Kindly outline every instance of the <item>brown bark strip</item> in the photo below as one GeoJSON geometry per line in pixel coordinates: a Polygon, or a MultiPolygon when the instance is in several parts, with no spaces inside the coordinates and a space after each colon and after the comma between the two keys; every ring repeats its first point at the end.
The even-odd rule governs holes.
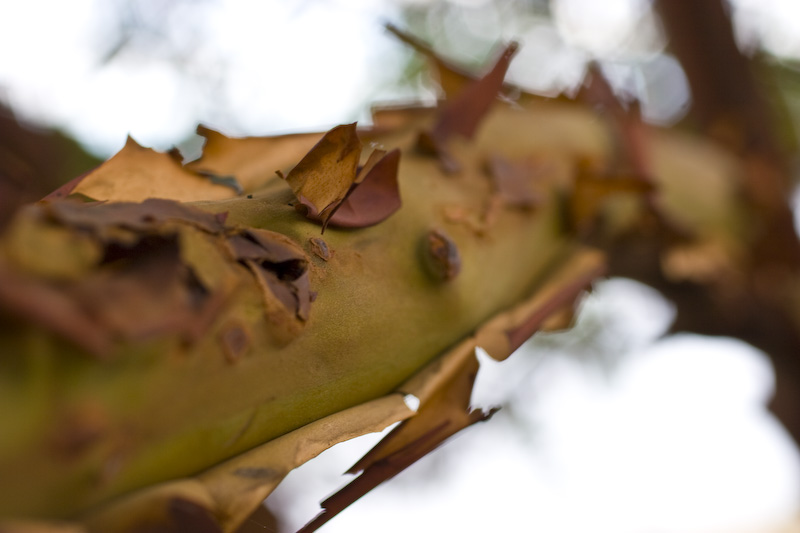
{"type": "Polygon", "coordinates": [[[364,167],[359,172],[356,181],[350,188],[344,199],[333,211],[328,223],[331,227],[350,228],[361,228],[378,224],[396,212],[401,206],[398,181],[398,168],[400,161],[400,149],[395,149],[388,153],[380,150],[375,150],[364,167]]]}
{"type": "Polygon", "coordinates": [[[436,155],[440,158],[444,170],[451,173],[458,170],[458,164],[447,151],[447,142],[456,136],[471,139],[478,125],[498,96],[511,60],[518,50],[518,44],[513,42],[506,46],[489,72],[481,78],[465,86],[453,99],[447,100],[441,108],[435,125],[430,131],[421,133],[417,146],[424,152],[436,155]]]}
{"type": "Polygon", "coordinates": [[[324,227],[332,214],[344,199],[357,177],[357,168],[362,147],[356,132],[356,123],[338,126],[329,131],[284,178],[291,187],[300,203],[297,207],[305,212],[309,218],[321,220],[324,227]]]}
{"type": "Polygon", "coordinates": [[[479,365],[472,350],[467,350],[467,354],[455,368],[455,373],[444,380],[439,390],[421,406],[416,415],[402,423],[385,437],[378,445],[347,472],[352,473],[363,471],[360,476],[322,503],[323,511],[297,533],[311,533],[379,484],[391,478],[432,451],[457,432],[474,423],[488,419],[491,414],[471,410],[469,404],[470,396],[479,365]]]}
{"type": "Polygon", "coordinates": [[[612,172],[631,174],[644,181],[650,181],[652,171],[650,159],[647,149],[646,127],[642,122],[639,103],[635,100],[623,104],[614,93],[610,84],[603,74],[598,64],[593,62],[589,66],[587,77],[578,94],[578,99],[600,109],[606,115],[611,128],[616,150],[615,159],[609,166],[612,172]]]}
{"type": "Polygon", "coordinates": [[[323,136],[324,132],[293,134],[275,136],[232,138],[205,126],[201,125],[197,127],[197,134],[206,139],[201,158],[184,165],[186,169],[198,173],[206,172],[211,174],[223,176],[232,175],[246,192],[253,192],[277,179],[275,170],[287,170],[297,163],[323,136]]]}
{"type": "Polygon", "coordinates": [[[426,43],[415,36],[401,30],[396,26],[392,24],[387,24],[385,28],[400,40],[428,58],[438,79],[441,88],[444,94],[444,99],[453,99],[467,85],[475,80],[474,75],[466,70],[443,58],[438,54],[426,43]]]}

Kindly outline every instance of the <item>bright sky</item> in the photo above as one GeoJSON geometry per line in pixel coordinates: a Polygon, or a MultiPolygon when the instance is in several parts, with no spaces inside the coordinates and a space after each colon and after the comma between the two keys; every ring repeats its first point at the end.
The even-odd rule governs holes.
{"type": "MultiPolygon", "coordinates": [[[[510,402],[495,418],[468,431],[388,485],[375,491],[326,526],[325,532],[393,531],[684,532],[720,532],[784,521],[797,514],[800,501],[800,460],[796,449],[764,407],[775,382],[766,356],[736,341],[677,337],[650,343],[666,329],[672,310],[654,291],[630,282],[614,280],[602,285],[587,304],[587,316],[602,314],[624,353],[615,372],[605,373],[571,358],[527,347],[503,364],[485,362],[478,398],[487,403],[510,402]]],[[[285,2],[224,0],[181,4],[165,22],[152,14],[160,0],[130,1],[152,29],[150,46],[129,48],[104,65],[99,61],[119,27],[109,15],[122,0],[27,0],[0,4],[0,98],[26,117],[65,129],[105,157],[120,148],[129,132],[143,145],[165,149],[185,139],[200,121],[238,135],[327,127],[365,117],[365,100],[431,97],[430,87],[393,88],[409,52],[382,31],[384,21],[398,19],[399,1],[378,0],[285,2]],[[179,44],[172,48],[163,46],[164,30],[179,44]],[[173,69],[176,50],[182,69],[173,69]]],[[[584,60],[597,54],[618,54],[609,74],[622,86],[641,92],[652,120],[669,122],[685,105],[685,81],[675,61],[664,55],[658,25],[642,10],[645,0],[560,0],[554,7],[556,27],[532,24],[520,35],[513,19],[487,8],[481,0],[460,0],[466,9],[458,21],[483,36],[517,37],[524,45],[510,76],[521,84],[542,89],[579,81],[584,60]],[[561,60],[557,71],[547,59],[557,55],[561,60]],[[624,41],[629,46],[623,54],[615,48],[624,41]]],[[[271,501],[280,502],[295,526],[316,514],[318,501],[344,482],[340,475],[376,438],[370,437],[338,446],[291,476],[271,501]]],[[[775,52],[800,59],[800,4],[795,0],[736,0],[738,29],[745,44],[758,39],[775,52]]]]}
{"type": "MultiPolygon", "coordinates": [[[[165,2],[158,0],[30,0],[0,4],[0,97],[25,117],[66,129],[103,157],[121,148],[129,132],[143,145],[166,149],[188,137],[200,121],[239,135],[325,127],[366,117],[367,101],[430,97],[430,89],[416,87],[396,88],[408,51],[381,28],[387,20],[399,20],[399,10],[403,4],[425,4],[423,0],[240,1],[232,0],[181,2],[164,16],[165,2]],[[138,18],[150,34],[104,64],[102,60],[118,37],[124,5],[138,18]]],[[[661,54],[664,42],[644,0],[558,0],[553,6],[556,28],[517,17],[482,0],[459,0],[465,9],[436,33],[445,45],[449,31],[458,34],[462,26],[483,39],[517,38],[523,47],[511,68],[510,77],[524,86],[544,90],[579,82],[585,60],[599,55],[611,60],[608,74],[620,85],[642,94],[646,117],[666,123],[680,113],[686,98],[685,79],[672,58],[661,54]]],[[[738,26],[744,42],[762,41],[773,51],[800,59],[800,4],[794,0],[735,0],[738,26]]],[[[467,58],[476,52],[460,44],[450,53],[467,58]]]]}
{"type": "Polygon", "coordinates": [[[379,64],[402,65],[401,58],[408,52],[386,35],[381,21],[395,18],[391,6],[383,4],[378,12],[367,2],[285,2],[274,0],[254,2],[204,2],[173,12],[174,26],[144,15],[148,9],[163,7],[157,0],[130,2],[142,8],[140,18],[156,29],[149,45],[124,50],[105,66],[101,62],[102,53],[114,42],[107,34],[117,26],[108,17],[109,7],[123,2],[28,0],[0,5],[0,46],[5,51],[0,62],[0,97],[31,118],[65,128],[100,154],[108,155],[121,148],[129,132],[143,145],[168,148],[193,132],[197,122],[209,122],[234,134],[257,133],[327,127],[359,117],[363,103],[383,77],[379,64]],[[164,43],[171,39],[186,59],[176,71],[164,43]],[[168,28],[168,39],[156,32],[168,28]]]}

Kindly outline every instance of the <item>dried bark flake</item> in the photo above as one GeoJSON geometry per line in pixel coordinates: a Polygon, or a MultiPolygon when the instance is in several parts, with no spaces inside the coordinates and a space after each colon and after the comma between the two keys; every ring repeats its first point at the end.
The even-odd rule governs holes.
{"type": "Polygon", "coordinates": [[[442,231],[438,229],[433,229],[426,234],[423,240],[423,253],[424,263],[431,275],[437,279],[443,281],[450,281],[456,278],[461,269],[461,259],[457,246],[453,240],[442,231]]]}

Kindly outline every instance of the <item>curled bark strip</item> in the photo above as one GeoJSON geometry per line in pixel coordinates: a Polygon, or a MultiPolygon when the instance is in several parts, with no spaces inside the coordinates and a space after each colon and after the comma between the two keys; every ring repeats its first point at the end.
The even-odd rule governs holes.
{"type": "Polygon", "coordinates": [[[13,261],[0,271],[0,304],[25,313],[29,319],[63,336],[96,357],[107,357],[119,341],[177,335],[186,342],[193,342],[210,324],[224,304],[224,295],[203,285],[181,256],[178,229],[187,225],[206,232],[220,234],[224,228],[218,216],[167,200],[152,199],[140,204],[82,204],[70,201],[59,201],[30,207],[11,228],[11,233],[24,229],[25,240],[16,240],[8,257],[13,261]],[[72,228],[98,251],[87,255],[82,263],[74,263],[87,275],[36,277],[21,271],[27,264],[18,262],[39,247],[48,246],[53,228],[72,228]]]}
{"type": "Polygon", "coordinates": [[[398,182],[398,169],[400,158],[400,151],[396,149],[388,153],[376,150],[372,155],[379,154],[378,160],[373,160],[373,156],[359,175],[361,180],[353,185],[344,200],[334,211],[329,221],[330,226],[346,228],[359,228],[371,226],[383,221],[397,211],[401,206],[398,182]]]}
{"type": "MultiPolygon", "coordinates": [[[[287,311],[301,323],[309,317],[311,294],[307,272],[308,260],[300,247],[283,235],[261,229],[231,230],[225,227],[222,216],[208,213],[169,200],[151,199],[141,203],[83,204],[71,201],[58,201],[29,207],[9,230],[20,235],[9,248],[9,262],[0,265],[0,306],[64,337],[96,357],[107,358],[119,342],[150,339],[176,335],[184,342],[193,343],[207,330],[225,306],[230,292],[237,282],[235,272],[225,265],[225,246],[229,247],[238,261],[246,262],[287,311]],[[53,228],[72,228],[91,247],[73,260],[63,252],[64,261],[72,261],[69,267],[44,269],[31,273],[28,263],[47,261],[47,257],[32,254],[40,247],[49,247],[61,237],[53,228]]],[[[229,335],[225,344],[227,352],[235,359],[242,350],[229,335]]]]}
{"type": "Polygon", "coordinates": [[[0,265],[0,309],[9,315],[15,314],[19,317],[42,326],[83,349],[94,357],[103,358],[110,353],[113,342],[113,334],[84,313],[72,298],[63,291],[0,265]]]}
{"type": "Polygon", "coordinates": [[[297,207],[303,209],[309,218],[318,219],[325,225],[332,214],[346,196],[357,177],[357,168],[361,152],[361,144],[356,132],[356,123],[335,127],[327,133],[285,177],[300,203],[297,207]]]}
{"type": "Polygon", "coordinates": [[[490,71],[483,77],[469,84],[451,100],[445,102],[432,129],[421,134],[418,143],[418,148],[423,152],[438,155],[446,172],[452,173],[458,169],[458,164],[447,151],[447,142],[455,136],[471,139],[480,123],[497,97],[501,88],[509,65],[518,48],[517,43],[511,42],[503,51],[490,71]]]}
{"type": "Polygon", "coordinates": [[[116,226],[135,231],[155,231],[167,221],[177,221],[191,224],[210,233],[221,233],[224,228],[224,214],[211,214],[174,201],[161,199],[148,199],[140,203],[119,202],[113,203],[83,204],[71,201],[44,203],[43,210],[49,217],[61,223],[90,230],[102,239],[107,238],[103,229],[110,229],[116,226]]]}
{"type": "MultiPolygon", "coordinates": [[[[87,519],[94,531],[121,533],[139,533],[142,517],[149,517],[147,527],[172,527],[176,522],[175,513],[167,511],[174,508],[175,500],[187,502],[181,515],[186,520],[193,516],[202,527],[218,527],[220,531],[235,531],[289,472],[337,443],[368,433],[379,431],[414,414],[405,404],[401,395],[391,394],[322,418],[215,466],[195,476],[144,489],[118,501],[90,515],[87,519]],[[203,517],[214,517],[213,521],[207,523],[203,517]]],[[[190,529],[176,531],[218,531],[214,529],[190,529]]],[[[154,531],[173,531],[173,529],[157,529],[154,531]]],[[[188,525],[182,520],[178,520],[179,524],[188,525]]]]}
{"type": "Polygon", "coordinates": [[[391,478],[433,450],[457,432],[475,423],[486,420],[493,414],[471,409],[469,404],[472,388],[478,369],[478,363],[473,350],[468,349],[458,365],[452,367],[453,372],[442,379],[440,387],[432,396],[423,400],[415,415],[402,423],[390,433],[362,459],[349,469],[347,473],[361,473],[355,479],[321,504],[323,511],[297,533],[311,533],[379,484],[391,478]]]}
{"type": "Polygon", "coordinates": [[[395,149],[388,153],[382,150],[374,150],[362,168],[357,167],[361,152],[361,143],[357,136],[355,124],[337,126],[326,134],[284,179],[288,182],[299,202],[294,208],[309,219],[322,224],[323,232],[328,225],[345,228],[360,228],[374,225],[384,220],[399,209],[401,204],[397,179],[400,151],[395,149]]]}
{"type": "MultiPolygon", "coordinates": [[[[228,241],[237,260],[248,267],[258,279],[262,288],[269,291],[281,304],[289,312],[302,322],[308,319],[312,299],[308,276],[308,260],[302,249],[290,239],[278,233],[260,229],[247,229],[228,237],[228,241]]],[[[266,302],[273,300],[269,295],[265,294],[266,302]]]]}
{"type": "Polygon", "coordinates": [[[417,37],[402,30],[392,24],[387,24],[385,28],[400,40],[428,58],[433,68],[434,72],[438,77],[439,84],[444,94],[445,99],[452,99],[465,88],[464,87],[475,80],[475,76],[470,72],[443,58],[438,54],[426,43],[417,37]]]}
{"type": "Polygon", "coordinates": [[[42,200],[56,200],[63,199],[71,195],[73,191],[91,171],[89,171],[72,179],[55,190],[43,197],[42,200]]]}
{"type": "Polygon", "coordinates": [[[602,253],[590,249],[581,249],[576,252],[529,300],[490,320],[475,335],[477,345],[483,347],[494,359],[501,360],[506,358],[534,333],[543,328],[551,317],[557,316],[564,307],[572,305],[580,295],[590,288],[593,281],[606,275],[606,262],[602,253]]]}
{"type": "Polygon", "coordinates": [[[513,42],[506,46],[492,68],[486,75],[465,87],[452,101],[448,102],[442,110],[438,120],[431,133],[431,137],[438,143],[443,143],[453,135],[460,135],[468,139],[472,137],[480,121],[484,117],[492,103],[497,98],[511,60],[518,50],[518,44],[513,42]]]}
{"type": "Polygon", "coordinates": [[[204,177],[183,167],[179,158],[173,153],[160,153],[148,148],[142,147],[129,136],[124,148],[107,161],[81,178],[69,192],[82,194],[92,199],[104,201],[140,201],[150,198],[161,198],[182,201],[196,201],[228,198],[237,194],[228,187],[213,183],[204,177]]]}
{"type": "Polygon", "coordinates": [[[189,170],[201,174],[205,173],[218,176],[233,176],[244,192],[253,192],[274,180],[276,170],[287,170],[305,155],[323,136],[322,132],[283,135],[277,136],[232,138],[200,124],[197,128],[197,134],[206,139],[201,158],[184,165],[189,170]]]}
{"type": "Polygon", "coordinates": [[[589,66],[585,81],[578,94],[578,99],[598,108],[605,112],[614,135],[616,155],[611,167],[614,172],[622,172],[635,175],[639,179],[646,181],[651,180],[652,168],[648,148],[647,129],[642,120],[639,102],[635,100],[628,102],[626,107],[615,94],[611,85],[602,72],[600,66],[593,61],[589,66]]]}

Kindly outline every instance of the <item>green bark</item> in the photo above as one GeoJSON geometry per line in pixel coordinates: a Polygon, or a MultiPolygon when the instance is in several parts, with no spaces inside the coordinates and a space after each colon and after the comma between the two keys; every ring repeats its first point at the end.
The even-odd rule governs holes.
{"type": "MultiPolygon", "coordinates": [[[[0,342],[6,352],[0,363],[0,417],[4,424],[0,445],[0,516],[59,518],[75,517],[116,496],[161,481],[189,475],[320,418],[389,393],[428,362],[475,330],[481,323],[533,293],[575,249],[575,239],[565,228],[563,198],[575,160],[604,160],[608,151],[602,125],[591,115],[573,106],[553,105],[518,111],[502,108],[489,117],[474,142],[455,142],[451,150],[463,167],[459,175],[443,175],[436,159],[414,152],[412,135],[385,136],[386,145],[403,149],[399,178],[403,208],[375,227],[351,230],[328,229],[322,237],[334,254],[327,262],[312,253],[309,239],[320,237],[320,227],[300,217],[288,204],[293,199],[287,185],[276,179],[254,195],[192,204],[209,212],[228,212],[227,227],[264,228],[287,236],[308,252],[310,286],[317,294],[306,323],[268,311],[262,289],[250,272],[225,254],[219,237],[178,221],[165,222],[158,231],[177,238],[182,261],[213,293],[229,276],[237,281],[222,310],[196,340],[189,342],[177,335],[157,335],[142,341],[115,340],[112,352],[99,361],[43,325],[6,311],[0,342]],[[535,210],[503,207],[490,214],[495,219],[482,230],[452,215],[453,209],[479,220],[487,211],[493,188],[484,171],[485,159],[493,154],[540,157],[550,167],[541,179],[547,200],[535,210]],[[434,228],[443,232],[456,244],[461,260],[460,274],[447,281],[431,274],[424,258],[426,237],[434,228]],[[247,335],[247,346],[232,364],[220,336],[232,323],[247,335]]],[[[47,258],[70,233],[51,237],[53,222],[37,219],[36,209],[23,213],[6,235],[2,269],[32,282],[60,286],[96,276],[103,268],[89,255],[77,281],[74,274],[23,271],[16,245],[40,251],[47,258]],[[23,244],[11,245],[27,220],[33,224],[23,244]]]]}

